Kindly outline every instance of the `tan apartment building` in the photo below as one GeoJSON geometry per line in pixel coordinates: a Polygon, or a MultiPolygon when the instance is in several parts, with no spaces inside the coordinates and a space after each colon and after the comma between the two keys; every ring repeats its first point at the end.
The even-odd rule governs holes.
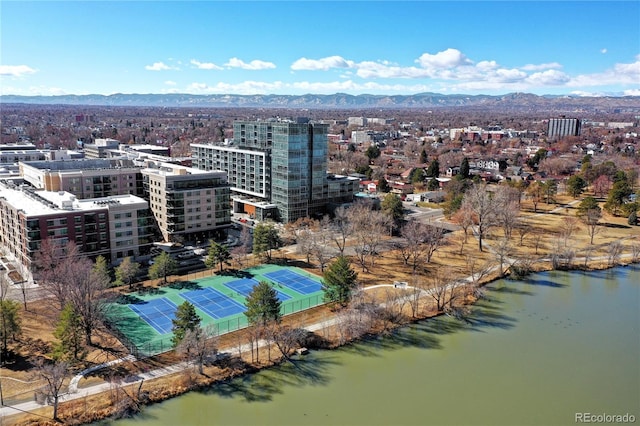
{"type": "Polygon", "coordinates": [[[85,159],[81,160],[59,161],[32,161],[19,163],[20,175],[35,188],[50,191],[68,191],[80,199],[97,198],[118,195],[130,194],[142,197],[144,193],[141,168],[135,166],[133,160],[123,159],[85,159]]]}
{"type": "Polygon", "coordinates": [[[185,241],[204,242],[211,238],[222,238],[231,223],[230,188],[226,172],[222,171],[206,171],[169,163],[149,163],[149,167],[142,170],[145,192],[148,196],[150,207],[165,242],[180,242],[185,241]]]}

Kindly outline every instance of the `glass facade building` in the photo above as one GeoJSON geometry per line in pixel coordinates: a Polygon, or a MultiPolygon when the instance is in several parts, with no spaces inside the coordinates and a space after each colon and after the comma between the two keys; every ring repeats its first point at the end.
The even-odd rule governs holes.
{"type": "MultiPolygon", "coordinates": [[[[204,170],[223,170],[227,172],[232,192],[246,198],[248,202],[266,201],[275,207],[277,212],[275,219],[285,222],[291,222],[324,210],[327,204],[328,191],[327,174],[328,140],[328,125],[308,122],[278,121],[236,121],[234,125],[234,136],[232,145],[228,146],[200,144],[192,144],[193,162],[194,167],[204,170]]],[[[256,218],[264,220],[264,214],[256,211],[256,218]]]]}

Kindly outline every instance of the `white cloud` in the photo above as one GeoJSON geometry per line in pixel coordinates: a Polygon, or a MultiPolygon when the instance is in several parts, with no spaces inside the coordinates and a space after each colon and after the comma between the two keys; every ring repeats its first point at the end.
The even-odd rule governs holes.
{"type": "Polygon", "coordinates": [[[498,64],[494,61],[481,61],[476,64],[476,68],[481,71],[489,71],[498,68],[498,64]]]}
{"type": "Polygon", "coordinates": [[[426,53],[422,54],[416,61],[418,63],[424,68],[429,69],[442,69],[458,67],[459,66],[472,64],[473,62],[458,50],[453,48],[449,48],[433,55],[426,53]]]}
{"type": "Polygon", "coordinates": [[[551,86],[564,85],[570,81],[570,77],[564,73],[560,71],[554,70],[548,70],[542,72],[534,73],[528,76],[526,80],[529,83],[534,86],[551,86]]]}
{"type": "Polygon", "coordinates": [[[365,79],[372,78],[419,78],[432,77],[433,73],[430,71],[415,67],[409,67],[389,66],[383,63],[367,61],[356,64],[357,70],[356,74],[360,77],[365,79]]]}
{"type": "Polygon", "coordinates": [[[199,69],[210,70],[222,70],[223,68],[213,63],[206,63],[200,62],[194,59],[193,59],[189,62],[194,66],[199,69]]]}
{"type": "Polygon", "coordinates": [[[640,88],[636,89],[632,89],[624,90],[623,94],[625,95],[623,96],[640,96],[640,88]]]}
{"type": "Polygon", "coordinates": [[[169,66],[162,62],[156,62],[151,65],[149,65],[145,66],[145,69],[151,71],[159,71],[172,70],[176,70],[177,68],[169,66]]]}
{"type": "Polygon", "coordinates": [[[611,68],[601,73],[587,74],[579,75],[572,78],[567,84],[569,87],[587,87],[613,85],[631,85],[640,86],[640,55],[638,55],[635,62],[629,63],[620,63],[616,64],[611,68]]]}
{"type": "Polygon", "coordinates": [[[22,77],[22,76],[36,73],[36,70],[26,65],[0,65],[0,76],[22,77]]]}
{"type": "Polygon", "coordinates": [[[296,70],[319,70],[326,71],[332,68],[349,68],[354,66],[354,62],[346,60],[340,56],[331,56],[319,59],[313,59],[301,58],[297,60],[291,65],[291,69],[296,70]]]}
{"type": "Polygon", "coordinates": [[[561,69],[562,65],[556,62],[551,62],[553,63],[533,64],[528,64],[524,66],[520,67],[520,69],[527,71],[536,71],[552,69],[561,69]]]}
{"type": "Polygon", "coordinates": [[[599,51],[603,54],[606,54],[608,50],[605,48],[604,48],[599,51]]]}
{"type": "Polygon", "coordinates": [[[272,69],[276,68],[275,63],[258,60],[252,60],[251,62],[247,63],[235,57],[230,59],[225,65],[226,67],[233,68],[239,68],[247,70],[257,70],[272,69]]]}
{"type": "Polygon", "coordinates": [[[177,85],[177,83],[173,81],[169,80],[165,81],[164,84],[168,85],[173,86],[177,85]]]}

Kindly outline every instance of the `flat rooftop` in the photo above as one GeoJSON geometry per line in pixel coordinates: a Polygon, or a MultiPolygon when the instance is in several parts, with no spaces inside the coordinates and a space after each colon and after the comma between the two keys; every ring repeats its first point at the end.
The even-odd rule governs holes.
{"type": "Polygon", "coordinates": [[[74,159],[70,160],[44,161],[32,161],[22,162],[26,165],[41,170],[62,171],[79,170],[119,169],[120,168],[136,168],[134,163],[132,160],[124,159],[74,159]]]}
{"type": "Polygon", "coordinates": [[[2,182],[0,182],[0,198],[4,198],[11,205],[24,211],[27,216],[36,216],[52,214],[56,214],[65,211],[91,211],[109,207],[114,204],[125,205],[146,204],[145,200],[131,194],[79,200],[71,193],[63,191],[35,191],[22,188],[2,182]]]}

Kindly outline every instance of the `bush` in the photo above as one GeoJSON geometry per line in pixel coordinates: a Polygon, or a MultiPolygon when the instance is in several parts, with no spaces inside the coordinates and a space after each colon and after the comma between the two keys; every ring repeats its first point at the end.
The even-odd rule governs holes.
{"type": "Polygon", "coordinates": [[[634,226],[638,225],[637,224],[637,213],[634,211],[629,215],[628,220],[628,224],[634,226]]]}

